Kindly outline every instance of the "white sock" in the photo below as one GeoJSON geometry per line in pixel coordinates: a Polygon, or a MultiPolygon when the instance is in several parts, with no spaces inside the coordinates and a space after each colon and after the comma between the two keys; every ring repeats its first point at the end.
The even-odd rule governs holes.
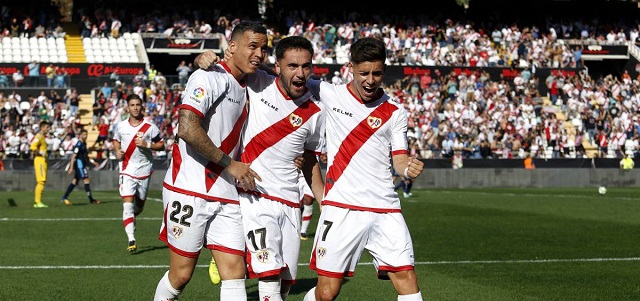
{"type": "Polygon", "coordinates": [[[398,301],[421,301],[423,300],[420,290],[418,293],[405,295],[398,295],[398,301]]]}
{"type": "Polygon", "coordinates": [[[306,233],[307,230],[309,226],[313,212],[313,205],[304,205],[303,208],[302,218],[301,229],[301,233],[306,233]]]}
{"type": "Polygon", "coordinates": [[[259,280],[258,284],[259,298],[261,300],[278,301],[282,301],[280,293],[280,280],[259,280]]]}
{"type": "Polygon", "coordinates": [[[125,232],[127,235],[129,241],[135,240],[135,224],[134,205],[133,203],[125,202],[123,204],[123,217],[122,217],[125,230],[125,232]]]}
{"type": "Polygon", "coordinates": [[[168,278],[169,271],[167,271],[159,282],[156,289],[154,297],[154,301],[166,301],[177,300],[178,296],[180,295],[181,291],[173,288],[168,278]]]}
{"type": "Polygon", "coordinates": [[[245,284],[245,279],[234,279],[232,280],[222,280],[221,284],[220,295],[220,301],[247,301],[247,296],[245,284]]]}
{"type": "Polygon", "coordinates": [[[315,295],[316,287],[314,287],[308,291],[304,297],[303,301],[316,301],[315,295]]]}

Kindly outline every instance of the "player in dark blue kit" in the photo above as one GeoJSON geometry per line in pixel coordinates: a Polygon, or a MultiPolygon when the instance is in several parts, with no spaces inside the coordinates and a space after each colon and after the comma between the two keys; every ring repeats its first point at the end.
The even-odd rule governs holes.
{"type": "Polygon", "coordinates": [[[99,165],[90,158],[89,159],[86,141],[88,135],[86,130],[81,130],[78,142],[74,145],[73,153],[68,171],[69,176],[74,172],[74,178],[73,178],[61,200],[64,204],[69,205],[73,204],[67,199],[81,178],[83,180],[86,193],[90,203],[93,204],[100,204],[101,202],[93,198],[90,186],[90,179],[88,173],[88,167],[90,163],[97,167],[99,165]]]}

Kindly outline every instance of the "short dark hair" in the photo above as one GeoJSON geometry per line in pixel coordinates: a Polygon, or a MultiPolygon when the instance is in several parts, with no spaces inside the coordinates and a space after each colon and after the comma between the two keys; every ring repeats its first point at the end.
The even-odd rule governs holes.
{"type": "Polygon", "coordinates": [[[141,100],[139,101],[143,102],[142,98],[137,94],[133,93],[129,95],[128,95],[126,99],[127,104],[128,104],[130,100],[134,99],[141,100]]]}
{"type": "Polygon", "coordinates": [[[267,31],[266,29],[261,23],[253,21],[243,21],[239,23],[233,28],[233,30],[231,36],[231,40],[237,40],[242,35],[246,32],[249,31],[256,33],[263,34],[267,35],[267,31]]]}
{"type": "Polygon", "coordinates": [[[275,46],[275,55],[277,60],[282,59],[287,51],[291,49],[298,49],[307,50],[313,57],[314,51],[313,46],[309,40],[301,36],[291,36],[284,38],[277,42],[275,46]]]}
{"type": "Polygon", "coordinates": [[[41,122],[40,120],[39,126],[40,130],[44,125],[49,125],[49,126],[51,125],[49,121],[43,120],[41,122]]]}
{"type": "Polygon", "coordinates": [[[377,38],[365,37],[358,40],[351,45],[350,49],[351,57],[351,61],[356,64],[364,62],[369,62],[380,61],[385,62],[387,57],[386,54],[386,49],[385,45],[383,41],[377,38]]]}

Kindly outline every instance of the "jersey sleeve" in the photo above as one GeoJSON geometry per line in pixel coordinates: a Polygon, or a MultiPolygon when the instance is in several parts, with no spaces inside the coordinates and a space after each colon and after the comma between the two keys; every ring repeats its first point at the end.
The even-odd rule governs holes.
{"type": "Polygon", "coordinates": [[[305,143],[305,149],[315,152],[317,156],[324,151],[325,143],[325,123],[324,108],[322,104],[318,102],[314,103],[319,106],[321,110],[318,114],[314,121],[316,123],[312,126],[312,130],[311,134],[307,136],[307,140],[305,143]]]}
{"type": "Polygon", "coordinates": [[[115,130],[113,138],[112,140],[120,142],[122,141],[122,137],[119,130],[116,127],[116,132],[115,130]]]}
{"type": "Polygon", "coordinates": [[[392,117],[392,127],[391,131],[392,135],[391,140],[391,149],[393,155],[405,153],[405,155],[408,151],[407,136],[407,131],[408,119],[407,115],[406,110],[398,108],[393,114],[392,117]]]}
{"type": "MultiPolygon", "coordinates": [[[[193,112],[202,118],[212,105],[214,100],[220,96],[220,91],[216,91],[217,89],[212,88],[211,81],[209,80],[211,75],[207,73],[207,71],[201,70],[196,70],[189,79],[186,85],[185,92],[182,99],[182,104],[180,105],[180,109],[186,109],[193,112]]],[[[216,72],[214,71],[208,71],[211,72],[216,72]]]]}
{"type": "Polygon", "coordinates": [[[163,140],[163,139],[160,135],[160,131],[158,127],[154,124],[151,124],[151,126],[149,130],[150,135],[149,135],[151,138],[151,142],[155,143],[163,140]]]}

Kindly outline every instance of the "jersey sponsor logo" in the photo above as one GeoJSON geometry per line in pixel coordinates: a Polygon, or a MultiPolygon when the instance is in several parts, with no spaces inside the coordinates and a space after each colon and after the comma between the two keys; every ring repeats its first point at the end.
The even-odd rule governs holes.
{"type": "Polygon", "coordinates": [[[339,108],[334,108],[336,107],[332,108],[332,110],[338,113],[351,117],[353,117],[353,114],[349,112],[343,110],[339,108]]]}
{"type": "Polygon", "coordinates": [[[235,99],[233,98],[227,97],[226,99],[230,102],[236,104],[240,104],[240,100],[235,99]]]}
{"type": "Polygon", "coordinates": [[[317,256],[320,260],[321,259],[327,254],[327,252],[326,248],[322,247],[321,247],[319,248],[318,248],[317,252],[317,256]]]}
{"type": "Polygon", "coordinates": [[[382,124],[382,119],[378,117],[369,116],[367,119],[367,122],[369,126],[373,129],[379,128],[382,124]]]}
{"type": "Polygon", "coordinates": [[[173,236],[177,239],[181,237],[184,232],[184,229],[182,227],[175,225],[174,225],[172,229],[173,236]]]}
{"type": "Polygon", "coordinates": [[[268,250],[262,250],[258,252],[257,253],[257,258],[259,262],[264,263],[268,262],[271,258],[270,254],[268,250]]]}
{"type": "Polygon", "coordinates": [[[201,103],[206,93],[204,88],[199,86],[199,87],[194,88],[192,95],[189,96],[189,99],[199,104],[200,103],[201,103]]]}
{"type": "Polygon", "coordinates": [[[278,111],[278,107],[277,107],[264,99],[265,98],[262,98],[259,100],[270,108],[276,111],[278,111]]]}
{"type": "Polygon", "coordinates": [[[292,126],[295,127],[299,127],[304,123],[304,119],[300,116],[293,113],[289,116],[289,120],[292,126]]]}

